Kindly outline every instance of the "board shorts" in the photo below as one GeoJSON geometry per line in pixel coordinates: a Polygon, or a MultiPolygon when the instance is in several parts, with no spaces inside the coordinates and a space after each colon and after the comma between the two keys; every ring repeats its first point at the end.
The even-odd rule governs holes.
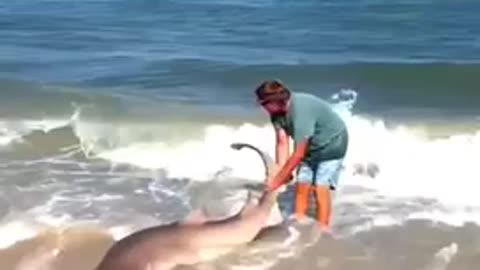
{"type": "MultiPolygon", "coordinates": [[[[343,165],[343,157],[342,159],[338,159],[320,162],[314,169],[310,166],[302,162],[297,168],[296,177],[296,182],[312,184],[319,186],[329,186],[332,191],[337,190],[338,182],[343,165]]],[[[295,185],[287,185],[285,192],[280,192],[278,201],[281,213],[284,219],[288,220],[294,218],[294,205],[296,194],[296,190],[295,185]]],[[[309,200],[309,212],[318,207],[314,198],[313,200],[309,200]]],[[[309,215],[315,215],[311,211],[309,215]]],[[[334,192],[331,196],[335,196],[334,192]]]]}
{"type": "Polygon", "coordinates": [[[297,169],[296,181],[299,183],[306,183],[318,186],[330,186],[330,189],[335,190],[337,187],[340,174],[341,170],[343,166],[343,158],[341,159],[337,159],[319,162],[317,166],[313,167],[303,163],[300,164],[297,169]]]}

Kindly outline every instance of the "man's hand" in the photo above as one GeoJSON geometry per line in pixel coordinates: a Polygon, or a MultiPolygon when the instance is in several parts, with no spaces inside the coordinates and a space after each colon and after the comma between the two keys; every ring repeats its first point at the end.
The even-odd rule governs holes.
{"type": "MultiPolygon", "coordinates": [[[[268,190],[268,187],[272,185],[275,178],[280,172],[283,166],[280,166],[280,164],[275,164],[273,165],[272,165],[268,179],[266,179],[266,187],[268,190]]],[[[280,188],[276,191],[283,192],[286,190],[286,185],[279,187],[280,188]]],[[[290,174],[290,175],[286,181],[287,183],[293,180],[293,174],[290,174]]]]}

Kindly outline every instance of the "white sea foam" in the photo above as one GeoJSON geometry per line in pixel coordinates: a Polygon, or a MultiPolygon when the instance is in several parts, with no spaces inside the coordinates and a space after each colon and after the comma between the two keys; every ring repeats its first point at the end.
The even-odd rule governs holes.
{"type": "MultiPolygon", "coordinates": [[[[375,196],[383,195],[386,201],[402,199],[406,201],[420,197],[437,201],[443,205],[442,209],[425,209],[413,212],[404,217],[399,218],[384,212],[376,216],[373,210],[370,224],[359,224],[358,230],[364,230],[374,226],[387,226],[400,223],[407,219],[425,218],[444,222],[454,225],[461,225],[467,221],[480,222],[480,199],[477,195],[478,183],[480,172],[476,167],[480,158],[480,131],[468,134],[459,134],[446,138],[428,139],[420,136],[407,126],[388,128],[384,121],[371,119],[349,113],[352,103],[340,103],[339,111],[347,123],[350,134],[351,141],[345,165],[346,169],[340,180],[342,186],[356,185],[371,188],[373,192],[356,195],[354,200],[362,204],[375,196]],[[355,164],[374,164],[380,169],[378,174],[374,179],[351,174],[355,164]]],[[[72,123],[76,134],[91,157],[104,159],[116,163],[125,163],[147,169],[163,169],[168,177],[175,178],[187,177],[197,181],[211,180],[220,171],[228,172],[225,177],[244,178],[261,181],[264,174],[263,167],[256,154],[246,150],[238,151],[230,148],[230,144],[236,142],[250,143],[274,155],[274,134],[271,126],[248,123],[238,126],[217,125],[213,124],[206,126],[194,134],[184,134],[187,139],[174,142],[153,139],[149,141],[135,139],[136,129],[124,127],[120,133],[112,134],[113,138],[119,139],[123,144],[98,147],[96,142],[109,139],[108,132],[98,123],[93,125],[80,121],[72,123]]],[[[35,233],[35,227],[28,226],[21,223],[3,223],[0,232],[3,246],[10,244],[16,240],[28,237],[35,233]]],[[[68,216],[56,217],[49,216],[48,211],[38,212],[37,221],[44,224],[58,225],[73,222],[68,216]]],[[[63,125],[71,120],[62,121],[24,122],[21,127],[36,128],[47,130],[63,125]]],[[[11,131],[16,130],[19,135],[26,129],[14,128],[4,122],[0,122],[2,132],[0,138],[15,137],[11,131]]],[[[112,230],[117,236],[125,234],[125,228],[112,230]]]]}

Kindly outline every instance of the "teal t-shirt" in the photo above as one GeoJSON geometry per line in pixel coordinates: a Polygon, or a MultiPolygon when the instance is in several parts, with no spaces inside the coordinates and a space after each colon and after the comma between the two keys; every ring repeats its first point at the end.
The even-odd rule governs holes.
{"type": "Polygon", "coordinates": [[[296,146],[306,138],[310,139],[308,150],[304,160],[309,165],[314,166],[322,161],[343,158],[346,153],[348,142],[348,134],[346,126],[343,120],[333,109],[329,103],[322,99],[311,94],[298,92],[292,92],[290,107],[288,113],[282,116],[271,116],[272,123],[275,127],[284,129],[288,135],[292,137],[296,146]]]}

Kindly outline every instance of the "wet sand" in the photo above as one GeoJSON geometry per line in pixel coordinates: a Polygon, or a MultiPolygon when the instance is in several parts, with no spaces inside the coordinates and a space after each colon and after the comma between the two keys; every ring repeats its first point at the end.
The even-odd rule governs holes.
{"type": "Polygon", "coordinates": [[[43,232],[35,237],[21,241],[7,248],[0,251],[0,269],[25,270],[33,269],[58,270],[87,270],[94,269],[110,245],[114,242],[113,238],[109,233],[97,228],[77,227],[63,230],[57,229],[52,229],[43,232]],[[41,264],[49,266],[45,268],[40,268],[41,264]],[[54,255],[56,250],[58,250],[58,254],[54,255]]]}
{"type": "MultiPolygon", "coordinates": [[[[277,270],[298,269],[319,269],[338,270],[342,269],[373,270],[476,270],[480,264],[480,227],[468,224],[459,228],[443,225],[436,225],[426,221],[411,221],[404,225],[378,228],[349,237],[337,239],[320,234],[312,227],[295,228],[300,232],[299,237],[288,243],[284,242],[288,235],[285,230],[279,230],[246,247],[240,248],[235,252],[217,260],[189,267],[180,267],[180,269],[238,269],[253,266],[257,269],[273,269],[277,270]]],[[[49,266],[47,270],[93,270],[114,240],[109,233],[99,228],[89,227],[76,227],[63,230],[55,229],[45,231],[33,238],[22,241],[0,251],[0,269],[24,270],[35,269],[39,270],[42,263],[49,266]],[[57,248],[59,253],[50,257],[57,248]]]]}

